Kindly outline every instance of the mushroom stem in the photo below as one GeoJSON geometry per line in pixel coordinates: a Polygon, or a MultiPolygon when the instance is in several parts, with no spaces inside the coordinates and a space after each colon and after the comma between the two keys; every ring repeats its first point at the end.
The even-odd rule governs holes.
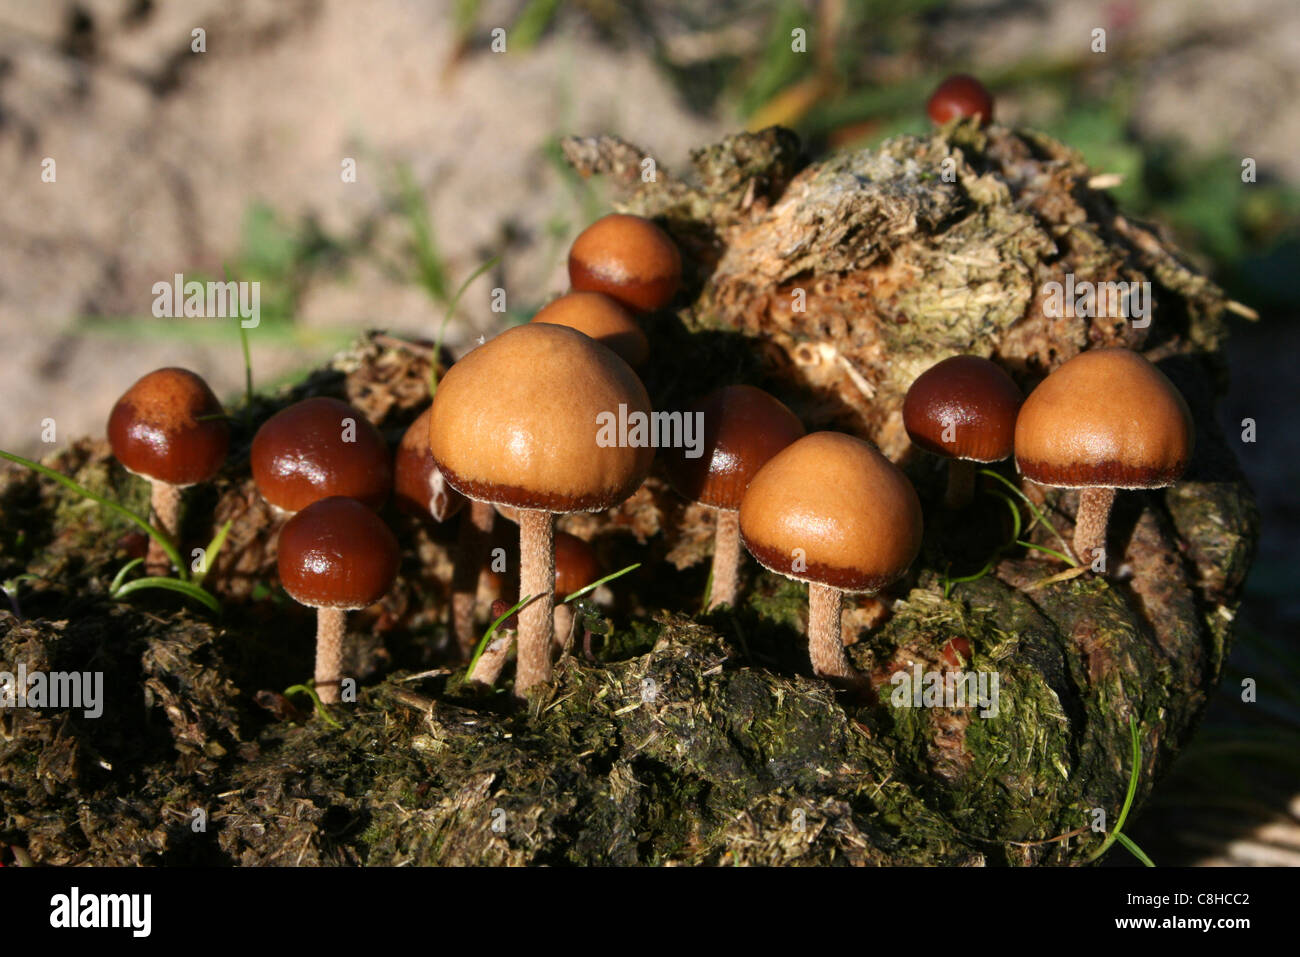
{"type": "Polygon", "coordinates": [[[532,686],[549,682],[552,669],[551,653],[554,632],[553,617],[555,577],[554,556],[554,516],[550,512],[520,509],[518,515],[520,534],[520,594],[525,597],[539,596],[520,611],[517,638],[517,660],[514,692],[516,697],[523,697],[532,686]]]}
{"type": "MultiPolygon", "coordinates": [[[[174,544],[178,544],[181,487],[151,478],[151,508],[156,518],[157,526],[174,544]]],[[[159,542],[151,536],[149,542],[145,563],[147,574],[154,576],[168,576],[172,570],[172,562],[159,542]]]]}
{"type": "Polygon", "coordinates": [[[1098,549],[1105,549],[1108,520],[1115,496],[1115,489],[1107,487],[1086,487],[1081,489],[1076,517],[1076,525],[1073,543],[1076,556],[1081,562],[1091,565],[1095,559],[1094,552],[1098,549]]]}
{"type": "Polygon", "coordinates": [[[843,597],[842,591],[834,587],[818,583],[809,583],[809,621],[808,630],[809,652],[814,671],[818,675],[849,687],[855,687],[861,684],[862,678],[849,662],[843,646],[841,624],[843,597]]]}
{"type": "Polygon", "coordinates": [[[467,680],[472,684],[489,687],[495,684],[507,660],[510,648],[515,639],[515,631],[501,631],[492,641],[480,656],[467,680]]]}
{"type": "Polygon", "coordinates": [[[554,641],[558,655],[562,656],[570,651],[573,643],[574,623],[574,616],[572,606],[561,601],[557,601],[554,608],[553,620],[554,632],[554,641]]]}
{"type": "Polygon", "coordinates": [[[346,609],[319,607],[317,611],[317,642],[314,687],[323,704],[339,704],[346,616],[346,609]]]}
{"type": "Polygon", "coordinates": [[[458,550],[452,584],[452,617],[453,629],[462,657],[469,658],[476,644],[475,623],[479,578],[487,556],[496,512],[492,504],[471,500],[468,512],[462,515],[458,533],[458,550]]]}
{"type": "Polygon", "coordinates": [[[739,511],[730,509],[718,509],[712,569],[712,582],[708,611],[723,605],[735,605],[740,551],[739,511]]]}
{"type": "Polygon", "coordinates": [[[964,459],[951,459],[948,466],[948,480],[944,503],[949,509],[962,509],[973,501],[976,475],[976,462],[964,459]]]}

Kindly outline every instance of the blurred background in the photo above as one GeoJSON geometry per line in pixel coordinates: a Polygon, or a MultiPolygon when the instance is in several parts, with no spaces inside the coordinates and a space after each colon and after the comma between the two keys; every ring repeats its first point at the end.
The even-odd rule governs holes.
{"type": "MultiPolygon", "coordinates": [[[[43,419],[55,419],[58,445],[103,428],[107,408],[142,373],[165,364],[191,367],[228,397],[243,389],[244,364],[235,320],[154,318],[154,282],[228,278],[261,282],[261,325],[248,332],[257,389],[296,377],[368,327],[432,340],[465,282],[446,334],[453,351],[531,313],[566,286],[565,255],[573,236],[608,207],[602,185],[572,175],[560,157],[560,137],[613,132],[651,151],[668,170],[727,132],[779,123],[798,130],[812,152],[869,146],[892,134],[926,131],[925,98],[947,72],[973,71],[995,92],[999,121],[1044,129],[1081,150],[1096,170],[1120,179],[1112,194],[1129,214],[1161,224],[1230,295],[1260,312],[1258,322],[1232,318],[1231,389],[1221,415],[1230,436],[1254,418],[1258,441],[1237,446],[1263,511],[1263,535],[1226,680],[1195,740],[1127,831],[1157,863],[1300,864],[1300,595],[1291,548],[1300,536],[1300,433],[1294,412],[1300,317],[1300,5],[1291,0],[966,0],[630,0],[170,0],[0,0],[0,383],[0,448],[43,456],[43,419]],[[507,316],[491,312],[492,289],[507,290],[507,316]],[[1241,702],[1242,679],[1258,681],[1258,702],[1241,702]],[[1242,184],[1242,159],[1256,161],[1257,183],[1242,184]],[[807,52],[791,52],[793,30],[806,30],[807,52]],[[1093,52],[1095,29],[1105,30],[1105,52],[1093,52]]],[[[1110,863],[1136,863],[1117,847],[1110,863]]]]}

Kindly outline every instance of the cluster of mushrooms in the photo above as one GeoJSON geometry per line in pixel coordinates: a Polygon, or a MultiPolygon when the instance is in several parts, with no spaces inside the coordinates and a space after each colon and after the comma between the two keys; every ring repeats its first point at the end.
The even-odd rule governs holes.
{"type": "MultiPolygon", "coordinates": [[[[295,600],[318,611],[315,687],[323,703],[337,702],[343,673],[345,612],[378,602],[395,582],[399,561],[398,540],[376,511],[394,494],[400,508],[437,523],[461,514],[451,600],[451,630],[465,658],[477,642],[476,595],[498,514],[518,523],[518,593],[526,599],[514,624],[516,697],[550,681],[554,659],[572,643],[573,615],[555,601],[597,579],[600,570],[589,544],[554,530],[557,514],[612,509],[635,492],[651,470],[655,452],[649,443],[598,442],[598,423],[604,414],[651,415],[650,399],[636,371],[650,353],[639,317],[668,306],[681,285],[681,255],[670,237],[649,219],[615,213],[596,221],[575,240],[569,256],[570,290],[524,323],[478,346],[452,365],[392,456],[379,432],[354,407],[333,398],[310,398],[283,409],[260,426],[251,448],[251,472],[259,492],[276,511],[288,515],[278,535],[278,569],[282,585],[295,600]]],[[[703,454],[693,459],[681,448],[664,450],[663,470],[680,495],[717,513],[709,609],[736,604],[742,544],[764,568],[809,585],[808,651],[815,674],[849,689],[864,684],[845,654],[840,619],[844,593],[875,593],[903,576],[922,548],[923,514],[917,493],[902,471],[867,441],[843,433],[806,431],[798,417],[776,397],[749,385],[729,385],[711,392],[684,411],[704,417],[703,454]]],[[[1006,371],[989,359],[964,354],[942,360],[915,379],[904,400],[903,422],[915,446],[949,460],[946,505],[962,509],[972,500],[976,465],[1014,457],[1021,475],[1042,485],[1080,489],[1073,550],[1086,563],[1105,545],[1107,520],[1116,489],[1166,487],[1182,475],[1194,442],[1191,416],[1179,391],[1147,359],[1123,347],[1085,351],[1053,371],[1026,399],[1006,371]]],[[[201,377],[169,367],[144,376],[116,403],[107,426],[113,452],[125,468],[152,481],[155,522],[174,542],[179,530],[180,489],[212,478],[225,458],[230,432],[221,406],[201,377]]],[[[936,123],[971,114],[990,120],[993,104],[977,81],[956,76],[939,88],[929,106],[936,123]]],[[[152,542],[146,565],[152,574],[168,573],[166,553],[152,542]]]]}

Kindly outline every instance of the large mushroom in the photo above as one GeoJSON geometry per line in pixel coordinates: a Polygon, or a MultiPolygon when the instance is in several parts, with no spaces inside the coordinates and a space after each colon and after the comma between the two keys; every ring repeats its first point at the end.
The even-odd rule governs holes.
{"type": "Polygon", "coordinates": [[[907,392],[903,407],[904,426],[912,441],[924,450],[949,460],[945,504],[951,508],[963,508],[973,498],[976,464],[1000,461],[1012,455],[1016,419],[1023,397],[1018,387],[1002,368],[990,360],[976,356],[958,355],[941,361],[918,376],[907,392]]]}
{"type": "Polygon", "coordinates": [[[332,496],[307,505],[287,521],[280,533],[277,559],[280,578],[285,589],[298,603],[317,609],[317,645],[314,688],[323,703],[337,703],[340,699],[346,611],[367,607],[382,598],[393,585],[399,566],[399,547],[395,536],[375,512],[355,499],[332,496]]]}
{"type": "Polygon", "coordinates": [[[843,592],[873,593],[901,577],[918,554],[922,537],[922,512],[915,490],[903,473],[869,443],[841,433],[818,432],[805,436],[775,455],[752,479],[740,508],[740,529],[745,546],[763,566],[774,572],[809,584],[809,654],[815,673],[848,687],[861,687],[863,680],[846,658],[841,631],[843,592]]]}
{"type": "Polygon", "coordinates": [[[285,512],[297,512],[316,501],[333,496],[351,497],[376,510],[384,504],[392,489],[392,460],[382,436],[363,414],[345,402],[327,397],[314,397],[292,404],[269,418],[255,433],[250,455],[251,470],[256,485],[264,498],[273,506],[285,512]]]}
{"type": "Polygon", "coordinates": [[[1042,485],[1080,489],[1073,546],[1078,559],[1090,564],[1104,554],[1108,521],[1116,489],[1149,489],[1169,486],[1183,474],[1194,447],[1194,426],[1188,406],[1178,389],[1146,358],[1127,348],[1112,347],[1085,351],[1060,366],[1031,392],[1019,412],[1015,433],[1015,456],[1018,469],[1027,478],[1042,485]]]}
{"type": "Polygon", "coordinates": [[[693,404],[685,413],[688,417],[703,416],[702,454],[692,459],[687,448],[675,448],[665,455],[665,465],[674,488],[685,498],[711,508],[717,513],[709,610],[736,602],[740,553],[739,510],[743,496],[754,475],[774,455],[804,435],[806,429],[793,412],[773,396],[750,385],[734,385],[715,390],[693,404]]]}
{"type": "Polygon", "coordinates": [[[468,353],[447,372],[434,397],[430,422],[430,448],[447,482],[470,499],[517,508],[520,533],[520,592],[522,597],[540,596],[520,612],[515,693],[519,696],[550,678],[552,664],[554,568],[554,514],[603,510],[621,502],[641,484],[654,457],[648,434],[651,406],[643,384],[622,359],[584,334],[560,325],[532,323],[509,330],[468,353]],[[609,428],[611,423],[645,422],[641,435],[609,428]]]}
{"type": "MultiPolygon", "coordinates": [[[[107,435],[114,455],[127,470],[148,479],[151,485],[151,507],[160,529],[176,544],[179,532],[181,488],[211,479],[223,464],[229,445],[229,426],[221,405],[202,377],[186,369],[170,367],[153,371],[137,381],[115,404],[108,420],[107,435]]],[[[145,566],[150,575],[167,575],[172,564],[161,545],[150,537],[145,566]]]]}

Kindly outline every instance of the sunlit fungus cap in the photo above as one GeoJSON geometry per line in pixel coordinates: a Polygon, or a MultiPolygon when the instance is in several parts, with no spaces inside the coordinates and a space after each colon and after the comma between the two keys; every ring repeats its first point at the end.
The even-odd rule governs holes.
{"type": "Polygon", "coordinates": [[[177,486],[185,486],[208,480],[218,471],[225,458],[229,443],[229,427],[220,403],[202,378],[190,371],[179,368],[163,368],[150,373],[139,380],[118,400],[110,415],[107,432],[114,456],[131,472],[177,486]]]}
{"type": "Polygon", "coordinates": [[[1013,453],[1016,417],[1022,400],[1021,391],[1002,368],[990,360],[974,356],[958,355],[941,361],[918,376],[907,392],[903,408],[904,425],[913,442],[927,451],[945,457],[983,462],[1001,461],[1013,453]]]}
{"type": "Polygon", "coordinates": [[[613,351],[634,368],[643,365],[649,355],[649,341],[629,311],[616,300],[603,293],[575,291],[559,297],[541,309],[530,321],[537,323],[548,323],[566,326],[582,332],[613,351]]]}
{"type": "Polygon", "coordinates": [[[603,292],[637,311],[653,311],[666,305],[677,291],[681,276],[681,255],[670,237],[652,221],[638,216],[623,214],[612,214],[599,219],[580,234],[571,247],[569,259],[570,282],[574,290],[603,292]]]}
{"type": "Polygon", "coordinates": [[[278,545],[278,570],[283,587],[298,603],[315,608],[350,609],[363,608],[381,599],[392,586],[398,570],[399,546],[392,532],[373,510],[351,498],[331,497],[309,504],[287,521],[280,533],[278,545]]]}
{"type": "Polygon", "coordinates": [[[531,323],[510,329],[468,353],[450,369],[437,388],[430,417],[430,447],[442,473],[453,487],[472,499],[521,508],[555,512],[594,511],[614,506],[636,490],[648,472],[653,456],[647,428],[644,442],[633,446],[621,429],[602,429],[602,422],[650,418],[650,403],[643,384],[623,360],[582,333],[557,324],[531,323]],[[613,432],[613,441],[601,442],[613,432]]]}
{"type": "Polygon", "coordinates": [[[253,477],[262,496],[273,505],[292,513],[328,496],[352,497],[375,509],[381,507],[392,489],[392,465],[389,451],[381,435],[362,413],[343,401],[319,396],[301,401],[278,412],[260,427],[253,440],[250,458],[253,477]]]}
{"type": "Polygon", "coordinates": [[[1085,351],[1062,365],[1033,390],[1020,409],[1015,432],[1015,455],[1018,468],[1027,478],[1045,485],[1062,487],[1158,488],[1174,483],[1184,472],[1194,446],[1194,427],[1188,406],[1176,387],[1144,357],[1128,349],[1116,347],[1085,351]]]}
{"type": "Polygon", "coordinates": [[[740,507],[740,529],[746,547],[764,567],[790,578],[827,585],[845,591],[875,591],[902,576],[919,552],[922,536],[922,512],[916,492],[904,474],[869,443],[844,434],[818,431],[798,440],[773,457],[752,480],[740,507]]]}
{"type": "Polygon", "coordinates": [[[685,498],[719,509],[738,509],[747,487],[758,470],[778,452],[805,434],[804,426],[789,408],[767,392],[749,385],[734,385],[715,390],[694,403],[686,412],[687,417],[702,414],[703,433],[702,442],[703,454],[696,458],[688,458],[684,447],[674,447],[664,454],[664,463],[674,488],[685,498]]]}
{"type": "Polygon", "coordinates": [[[421,516],[431,516],[436,522],[443,522],[455,515],[465,505],[465,499],[439,475],[429,445],[429,428],[430,410],[426,409],[405,432],[396,452],[394,466],[394,487],[396,504],[406,513],[421,516]]]}

